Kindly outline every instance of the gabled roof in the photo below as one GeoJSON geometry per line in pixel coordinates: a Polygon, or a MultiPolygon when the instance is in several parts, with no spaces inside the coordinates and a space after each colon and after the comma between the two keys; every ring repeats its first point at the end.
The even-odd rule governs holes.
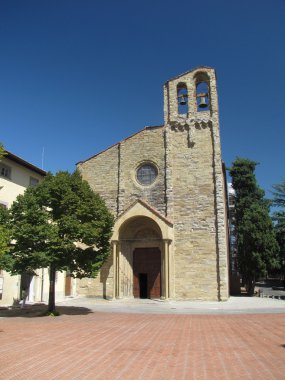
{"type": "Polygon", "coordinates": [[[132,203],[129,207],[120,214],[117,219],[121,218],[124,215],[137,204],[139,203],[140,204],[144,207],[150,211],[159,218],[167,224],[172,227],[173,225],[173,223],[167,218],[161,214],[158,210],[153,207],[148,203],[144,200],[140,199],[137,199],[136,201],[132,203]]]}
{"type": "Polygon", "coordinates": [[[161,232],[162,239],[173,240],[173,223],[169,219],[164,216],[157,210],[150,205],[144,200],[138,199],[134,202],[116,218],[113,233],[111,240],[116,241],[120,240],[121,227],[127,223],[135,218],[146,217],[152,220],[159,228],[161,232]]]}
{"type": "Polygon", "coordinates": [[[84,160],[82,160],[76,163],[76,165],[83,163],[89,160],[98,156],[112,148],[124,142],[141,133],[147,130],[162,128],[165,126],[163,125],[159,126],[146,126],[141,130],[120,141],[112,145],[104,150],[99,152],[84,160]]]}
{"type": "Polygon", "coordinates": [[[46,176],[47,172],[30,163],[19,157],[6,150],[5,149],[6,154],[3,158],[5,159],[6,158],[10,160],[35,172],[40,175],[45,176],[46,176]]]}
{"type": "Polygon", "coordinates": [[[165,86],[168,82],[175,80],[188,74],[192,72],[196,71],[200,69],[205,69],[214,70],[215,72],[215,76],[216,74],[216,72],[214,68],[206,66],[200,66],[196,67],[177,76],[170,79],[165,82],[165,86]]]}

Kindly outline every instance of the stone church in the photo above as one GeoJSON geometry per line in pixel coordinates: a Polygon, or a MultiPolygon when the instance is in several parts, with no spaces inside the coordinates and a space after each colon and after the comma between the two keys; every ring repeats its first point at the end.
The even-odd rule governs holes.
{"type": "Polygon", "coordinates": [[[228,299],[228,250],[225,175],[221,158],[218,102],[215,70],[207,67],[199,67],[167,81],[164,87],[164,125],[148,127],[84,161],[78,163],[77,168],[95,191],[101,195],[116,218],[111,242],[112,246],[112,254],[104,265],[96,279],[84,279],[77,282],[78,294],[111,298],[128,298],[224,300],[228,299]]]}

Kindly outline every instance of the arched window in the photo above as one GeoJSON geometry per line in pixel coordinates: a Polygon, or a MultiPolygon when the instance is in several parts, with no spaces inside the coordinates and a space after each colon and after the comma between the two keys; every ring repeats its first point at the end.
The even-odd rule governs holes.
{"type": "Polygon", "coordinates": [[[177,95],[178,109],[178,113],[181,114],[187,114],[188,112],[188,92],[187,87],[185,83],[179,83],[177,87],[177,95]]]}
{"type": "Polygon", "coordinates": [[[196,96],[197,110],[198,112],[202,111],[206,111],[210,110],[210,102],[209,83],[209,79],[207,75],[203,73],[199,73],[196,77],[196,96]]]}

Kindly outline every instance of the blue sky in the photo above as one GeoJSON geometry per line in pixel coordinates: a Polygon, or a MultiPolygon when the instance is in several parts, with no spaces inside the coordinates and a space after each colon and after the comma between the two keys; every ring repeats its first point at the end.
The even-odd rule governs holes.
{"type": "Polygon", "coordinates": [[[161,125],[163,121],[163,85],[168,79],[200,65],[214,67],[217,72],[223,159],[228,167],[237,155],[258,161],[257,176],[260,185],[268,192],[272,185],[285,179],[284,160],[285,127],[284,123],[285,85],[285,0],[206,0],[200,1],[138,0],[24,0],[0,0],[0,139],[8,150],[41,168],[44,147],[44,169],[54,172],[61,170],[74,171],[75,163],[89,157],[148,125],[161,125]]]}

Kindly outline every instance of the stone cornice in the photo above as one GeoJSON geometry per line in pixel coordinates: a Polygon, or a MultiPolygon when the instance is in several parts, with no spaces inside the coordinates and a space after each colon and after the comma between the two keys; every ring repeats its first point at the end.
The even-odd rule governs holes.
{"type": "Polygon", "coordinates": [[[194,127],[197,129],[203,129],[208,127],[211,128],[213,124],[212,119],[207,116],[203,117],[182,119],[182,118],[178,121],[170,121],[169,124],[172,130],[178,131],[181,130],[188,130],[192,127],[194,127]]]}

